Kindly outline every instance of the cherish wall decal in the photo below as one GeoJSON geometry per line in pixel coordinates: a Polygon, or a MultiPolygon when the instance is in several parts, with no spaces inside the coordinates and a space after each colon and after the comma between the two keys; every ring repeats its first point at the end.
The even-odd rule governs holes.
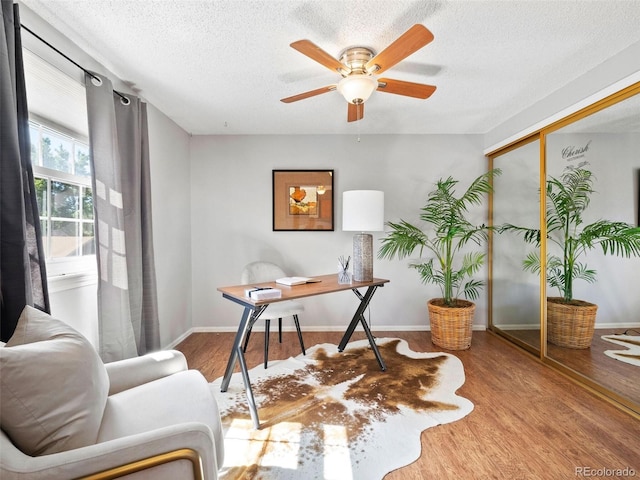
{"type": "Polygon", "coordinates": [[[585,145],[581,147],[577,147],[573,145],[567,146],[562,149],[562,158],[567,161],[574,161],[581,158],[584,158],[589,149],[591,143],[590,139],[585,145]]]}

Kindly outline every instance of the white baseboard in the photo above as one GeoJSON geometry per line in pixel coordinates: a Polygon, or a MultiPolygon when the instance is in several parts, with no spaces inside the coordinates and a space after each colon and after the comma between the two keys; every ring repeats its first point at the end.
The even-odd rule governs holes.
{"type": "Polygon", "coordinates": [[[539,324],[506,324],[504,325],[494,325],[494,327],[498,328],[505,331],[514,330],[540,330],[540,328],[539,324]]]}
{"type": "MultiPolygon", "coordinates": [[[[192,333],[235,333],[238,327],[224,326],[210,326],[208,327],[192,327],[177,339],[165,347],[165,349],[170,349],[174,348],[192,333]]],[[[392,331],[413,332],[430,331],[430,326],[403,325],[382,325],[378,326],[374,325],[371,328],[374,333],[377,331],[385,331],[394,332],[392,331]]],[[[302,326],[302,331],[315,332],[344,332],[346,326],[339,326],[333,325],[331,326],[302,326]]],[[[486,331],[486,325],[477,325],[473,324],[473,331],[486,331]]],[[[291,325],[283,326],[283,332],[296,332],[295,327],[291,325]]],[[[253,328],[253,332],[264,332],[264,324],[253,328]]],[[[273,333],[273,324],[271,330],[273,333]]]]}
{"type": "MultiPolygon", "coordinates": [[[[205,326],[191,328],[175,340],[165,347],[165,349],[173,349],[180,343],[193,333],[235,333],[238,327],[228,326],[205,326]]],[[[378,326],[374,324],[371,328],[373,332],[380,331],[401,331],[411,332],[430,331],[430,326],[417,325],[382,325],[378,326]]],[[[640,325],[636,322],[626,322],[624,323],[597,323],[596,329],[618,329],[640,328],[640,325]]],[[[302,330],[312,332],[344,332],[346,326],[339,326],[335,325],[329,326],[306,326],[302,325],[302,330]]],[[[515,330],[539,330],[539,326],[530,324],[510,324],[497,326],[497,327],[504,331],[515,330]]],[[[484,331],[488,328],[482,324],[473,324],[473,331],[484,331]]],[[[292,325],[287,325],[282,327],[284,332],[295,332],[295,327],[292,325]]],[[[264,324],[255,326],[253,331],[258,332],[264,332],[264,324]]],[[[271,330],[273,333],[273,324],[271,330]]]]}
{"type": "MultiPolygon", "coordinates": [[[[172,349],[187,338],[191,333],[235,333],[238,328],[231,326],[211,326],[207,327],[195,327],[191,328],[175,340],[165,347],[165,349],[172,349]]],[[[371,328],[373,332],[380,331],[401,331],[411,332],[430,331],[430,326],[402,325],[382,325],[378,326],[374,324],[371,328]]],[[[596,329],[621,329],[640,328],[640,325],[636,322],[627,322],[623,323],[600,323],[596,324],[596,329]]],[[[337,325],[328,326],[303,326],[301,330],[312,332],[343,332],[346,327],[337,325]]],[[[514,330],[539,330],[539,325],[523,324],[511,324],[505,325],[495,326],[505,331],[514,330]]],[[[473,324],[473,331],[485,331],[487,327],[481,324],[473,324]]],[[[292,325],[283,326],[283,332],[295,332],[295,327],[292,325]]],[[[253,331],[258,332],[264,332],[264,324],[254,327],[253,331]]],[[[270,330],[273,331],[273,325],[270,330]]]]}
{"type": "Polygon", "coordinates": [[[180,343],[186,339],[194,330],[195,329],[191,328],[184,333],[165,347],[164,346],[164,350],[168,350],[173,349],[180,343]]]}
{"type": "MultiPolygon", "coordinates": [[[[595,329],[619,329],[640,328],[640,324],[632,322],[616,323],[610,322],[604,323],[596,323],[595,329]]],[[[504,325],[493,325],[500,329],[505,331],[514,330],[538,330],[540,329],[539,325],[525,324],[508,324],[504,325]]]]}
{"type": "MultiPolygon", "coordinates": [[[[417,326],[413,325],[409,326],[401,326],[395,325],[389,326],[382,325],[378,326],[374,325],[370,327],[372,331],[399,331],[403,332],[422,331],[430,331],[430,326],[417,326]]],[[[302,326],[302,331],[317,332],[345,332],[345,326],[334,326],[302,326]]],[[[193,332],[201,332],[222,333],[235,332],[238,330],[234,327],[193,327],[186,336],[193,332]]],[[[486,330],[486,326],[473,324],[473,331],[482,331],[486,330]]],[[[283,326],[283,332],[294,332],[296,331],[294,326],[283,326]]],[[[254,332],[264,332],[264,325],[252,328],[254,332]]],[[[273,324],[270,329],[272,333],[274,330],[273,324]]]]}

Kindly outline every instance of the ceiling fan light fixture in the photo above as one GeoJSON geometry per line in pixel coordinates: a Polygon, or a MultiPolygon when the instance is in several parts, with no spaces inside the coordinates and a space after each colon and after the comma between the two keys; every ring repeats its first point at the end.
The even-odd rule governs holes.
{"type": "Polygon", "coordinates": [[[338,90],[348,103],[347,114],[347,122],[362,120],[364,115],[364,104],[375,89],[387,93],[422,99],[428,98],[436,90],[435,86],[385,78],[376,78],[382,73],[426,45],[434,39],[433,34],[423,25],[415,24],[384,49],[376,54],[370,47],[358,46],[349,47],[341,52],[338,59],[331,55],[309,40],[299,40],[290,44],[291,47],[335,73],[340,73],[343,77],[337,84],[333,84],[281,99],[285,103],[295,102],[329,92],[338,90]]]}
{"type": "Polygon", "coordinates": [[[369,98],[373,91],[377,89],[378,83],[376,79],[371,76],[362,74],[353,74],[342,79],[337,85],[337,89],[343,96],[347,102],[357,105],[365,102],[369,98]]]}

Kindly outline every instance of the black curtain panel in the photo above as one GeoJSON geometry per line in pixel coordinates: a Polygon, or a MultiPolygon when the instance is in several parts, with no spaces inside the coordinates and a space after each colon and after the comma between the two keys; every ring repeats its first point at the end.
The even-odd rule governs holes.
{"type": "Polygon", "coordinates": [[[2,19],[0,37],[0,302],[1,341],[7,341],[13,333],[21,312],[26,304],[44,311],[50,313],[43,247],[30,153],[28,114],[21,45],[19,11],[18,5],[9,0],[1,0],[2,19]]]}

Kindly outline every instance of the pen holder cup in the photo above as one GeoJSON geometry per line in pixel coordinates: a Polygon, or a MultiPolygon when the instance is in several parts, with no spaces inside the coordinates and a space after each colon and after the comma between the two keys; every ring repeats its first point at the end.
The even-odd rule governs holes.
{"type": "Polygon", "coordinates": [[[338,283],[341,284],[352,284],[352,280],[351,273],[347,270],[338,269],[338,283]]]}

